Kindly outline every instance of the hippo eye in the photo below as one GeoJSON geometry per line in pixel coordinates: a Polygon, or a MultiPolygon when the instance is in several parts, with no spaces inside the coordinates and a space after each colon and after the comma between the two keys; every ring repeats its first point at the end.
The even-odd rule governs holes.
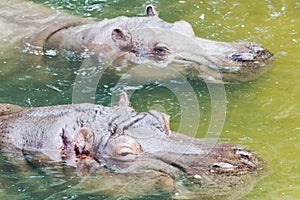
{"type": "Polygon", "coordinates": [[[161,56],[167,55],[169,52],[169,48],[164,44],[156,44],[153,50],[154,52],[154,54],[161,56]]]}
{"type": "Polygon", "coordinates": [[[123,156],[132,155],[134,153],[128,152],[123,152],[119,155],[123,156]]]}
{"type": "Polygon", "coordinates": [[[129,136],[125,135],[121,135],[117,137],[113,137],[108,140],[107,144],[103,153],[105,155],[111,156],[113,158],[122,160],[126,161],[135,159],[135,157],[139,154],[143,152],[141,145],[133,138],[129,136]]]}
{"type": "Polygon", "coordinates": [[[123,147],[125,148],[121,148],[117,154],[121,156],[133,155],[134,153],[132,149],[127,147],[123,147]]]}

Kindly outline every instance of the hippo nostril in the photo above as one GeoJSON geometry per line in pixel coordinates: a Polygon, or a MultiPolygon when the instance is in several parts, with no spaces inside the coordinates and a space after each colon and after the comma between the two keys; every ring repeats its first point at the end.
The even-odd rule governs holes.
{"type": "Polygon", "coordinates": [[[247,49],[248,48],[254,52],[257,53],[264,51],[264,50],[261,45],[253,44],[254,43],[250,43],[247,45],[247,49]]]}
{"type": "Polygon", "coordinates": [[[238,148],[238,150],[237,148],[235,153],[242,156],[243,157],[248,158],[248,160],[251,156],[252,158],[252,153],[250,153],[242,149],[238,148]]]}
{"type": "Polygon", "coordinates": [[[214,162],[213,167],[221,168],[225,170],[234,170],[236,167],[233,165],[229,163],[225,162],[217,162],[219,163],[215,163],[214,162]]]}
{"type": "Polygon", "coordinates": [[[246,52],[242,52],[240,53],[236,53],[231,55],[232,59],[239,61],[253,61],[254,59],[254,55],[251,53],[246,52]]]}

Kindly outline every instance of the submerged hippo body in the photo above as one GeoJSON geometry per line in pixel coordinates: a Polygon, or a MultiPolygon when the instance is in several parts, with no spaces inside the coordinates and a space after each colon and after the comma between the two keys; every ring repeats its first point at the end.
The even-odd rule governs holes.
{"type": "MultiPolygon", "coordinates": [[[[212,41],[196,37],[190,24],[184,21],[180,21],[173,23],[166,22],[159,18],[152,6],[147,6],[147,17],[119,17],[98,22],[67,16],[60,13],[49,10],[42,15],[40,21],[32,13],[30,6],[36,8],[36,5],[30,5],[27,12],[32,14],[23,15],[19,14],[8,17],[6,16],[10,14],[3,14],[4,22],[6,23],[1,24],[4,28],[7,21],[14,22],[25,27],[33,16],[35,20],[32,20],[35,27],[20,34],[23,37],[25,44],[31,48],[30,52],[36,53],[36,51],[41,49],[45,50],[46,54],[53,54],[53,50],[57,50],[64,54],[70,54],[67,52],[74,52],[86,56],[94,56],[102,59],[96,59],[113,68],[123,69],[129,66],[142,65],[140,64],[154,66],[159,68],[169,66],[175,70],[188,74],[194,72],[206,81],[221,83],[224,82],[240,82],[250,80],[256,77],[260,74],[268,69],[266,65],[273,57],[272,53],[264,49],[259,45],[251,43],[232,43],[212,41]],[[50,13],[47,18],[45,13],[50,13]]],[[[21,9],[17,2],[9,3],[2,2],[1,6],[5,11],[14,8],[13,10],[21,9]]],[[[7,30],[5,37],[10,40],[16,37],[15,33],[11,33],[7,30]]]]}
{"type": "Polygon", "coordinates": [[[86,175],[104,167],[118,174],[123,173],[147,175],[162,177],[168,177],[172,180],[183,176],[190,177],[199,184],[198,189],[203,187],[205,195],[218,196],[223,198],[228,196],[234,188],[241,191],[244,187],[249,186],[249,177],[261,169],[261,162],[255,155],[244,149],[232,144],[210,143],[200,139],[196,139],[174,132],[170,131],[168,116],[163,113],[153,111],[138,113],[130,106],[126,94],[122,93],[118,105],[113,107],[105,107],[100,105],[84,104],[67,105],[26,109],[3,104],[0,107],[4,111],[0,117],[0,152],[16,152],[34,155],[40,152],[54,162],[63,162],[69,165],[77,167],[79,174],[86,175]],[[206,189],[213,186],[219,189],[217,195],[206,189]]]}

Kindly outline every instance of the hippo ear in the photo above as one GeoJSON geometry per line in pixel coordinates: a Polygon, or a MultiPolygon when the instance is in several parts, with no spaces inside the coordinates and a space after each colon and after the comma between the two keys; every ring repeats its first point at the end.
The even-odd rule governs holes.
{"type": "Polygon", "coordinates": [[[92,134],[89,130],[85,128],[81,128],[78,132],[75,137],[75,146],[74,144],[75,155],[78,160],[76,164],[77,168],[77,172],[81,175],[85,176],[90,174],[93,170],[99,166],[99,164],[97,160],[96,160],[94,156],[95,154],[95,150],[97,145],[94,145],[94,134],[92,134]]]}
{"type": "Polygon", "coordinates": [[[158,16],[157,12],[156,11],[152,5],[148,5],[146,8],[147,16],[149,17],[153,17],[158,16]]]}
{"type": "Polygon", "coordinates": [[[132,38],[130,33],[126,31],[121,29],[122,28],[117,28],[113,30],[111,36],[114,42],[115,42],[122,48],[130,47],[132,44],[132,38]]]}
{"type": "Polygon", "coordinates": [[[127,94],[124,92],[123,91],[120,95],[120,99],[118,103],[118,106],[121,107],[129,107],[130,102],[129,101],[127,94]]]}
{"type": "Polygon", "coordinates": [[[93,153],[93,148],[94,134],[92,134],[89,130],[85,128],[81,128],[78,132],[75,137],[75,143],[74,147],[77,159],[78,158],[82,158],[83,154],[85,156],[88,156],[93,153]]]}

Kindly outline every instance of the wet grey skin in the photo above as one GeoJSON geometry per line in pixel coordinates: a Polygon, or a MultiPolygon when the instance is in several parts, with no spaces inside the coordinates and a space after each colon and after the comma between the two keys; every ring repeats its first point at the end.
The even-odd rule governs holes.
{"type": "Polygon", "coordinates": [[[111,107],[89,104],[78,104],[31,108],[27,108],[6,104],[0,104],[0,152],[18,152],[34,155],[39,153],[56,162],[62,162],[78,168],[79,174],[88,174],[92,170],[103,167],[107,168],[116,173],[142,173],[151,171],[162,173],[173,178],[184,176],[200,177],[215,176],[219,174],[226,174],[232,176],[238,176],[242,174],[250,174],[260,169],[262,164],[256,155],[245,149],[232,144],[208,142],[202,139],[197,139],[169,130],[169,118],[166,114],[153,110],[146,112],[137,112],[130,106],[126,93],[122,93],[118,105],[111,107]]]}
{"type": "MultiPolygon", "coordinates": [[[[197,76],[208,82],[217,83],[234,83],[252,80],[267,71],[270,67],[269,63],[273,60],[274,55],[260,45],[249,42],[222,42],[205,39],[195,36],[192,26],[187,21],[180,21],[169,23],[159,18],[153,6],[149,5],[146,9],[147,17],[118,17],[97,22],[90,19],[85,19],[65,14],[60,11],[54,11],[35,4],[20,0],[17,0],[13,3],[4,1],[0,2],[0,6],[3,12],[0,16],[0,27],[3,31],[0,45],[8,45],[1,42],[8,41],[14,42],[22,40],[26,47],[27,51],[35,54],[56,55],[77,55],[87,57],[96,57],[92,61],[104,63],[110,68],[119,70],[127,70],[138,65],[155,68],[158,72],[160,68],[168,67],[187,76],[197,76]],[[13,30],[15,26],[24,28],[22,32],[13,30]]],[[[156,77],[155,70],[152,70],[152,77],[156,77]]]]}
{"type": "Polygon", "coordinates": [[[62,51],[91,52],[97,56],[108,58],[110,62],[115,63],[119,67],[123,67],[129,63],[141,64],[150,63],[158,67],[170,66],[175,69],[189,75],[191,70],[198,76],[206,81],[214,83],[241,82],[251,80],[269,69],[268,63],[273,59],[273,54],[260,45],[249,42],[237,42],[233,43],[213,41],[196,37],[190,24],[185,21],[178,21],[174,23],[168,23],[159,18],[152,5],[146,7],[147,17],[119,17],[101,22],[61,29],[53,33],[49,34],[43,45],[46,50],[53,49],[62,51]]]}

